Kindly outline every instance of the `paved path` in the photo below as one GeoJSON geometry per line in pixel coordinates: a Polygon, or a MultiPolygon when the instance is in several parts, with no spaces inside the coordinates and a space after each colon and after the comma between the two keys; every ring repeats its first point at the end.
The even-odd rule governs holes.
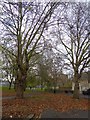
{"type": "MultiPolygon", "coordinates": [[[[90,95],[86,95],[80,94],[79,97],[82,98],[90,99],[90,95]]],[[[66,93],[67,95],[72,96],[74,95],[71,93],[66,93]]]]}
{"type": "Polygon", "coordinates": [[[54,110],[50,109],[43,111],[41,115],[41,118],[90,118],[90,117],[89,114],[90,116],[90,111],[77,110],[73,110],[68,112],[58,112],[54,110]]]}

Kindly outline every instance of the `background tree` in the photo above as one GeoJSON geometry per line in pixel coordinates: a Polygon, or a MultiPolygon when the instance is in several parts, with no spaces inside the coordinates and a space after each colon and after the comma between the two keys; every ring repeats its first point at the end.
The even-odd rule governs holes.
{"type": "Polygon", "coordinates": [[[65,56],[68,61],[69,59],[69,61],[72,66],[74,74],[74,80],[75,84],[74,91],[74,98],[79,98],[79,80],[82,74],[83,70],[87,69],[89,67],[90,63],[90,55],[88,50],[89,50],[90,43],[90,39],[88,39],[90,33],[89,28],[90,24],[88,22],[89,15],[88,12],[89,8],[87,3],[71,3],[67,5],[66,9],[61,17],[61,18],[58,19],[58,38],[61,42],[64,47],[66,54],[62,52],[65,56]]]}
{"type": "Polygon", "coordinates": [[[46,83],[47,82],[49,78],[48,75],[48,70],[47,72],[48,68],[48,67],[45,62],[44,57],[45,56],[41,56],[38,63],[38,73],[40,80],[41,85],[40,83],[41,87],[41,90],[45,87],[46,83]]]}
{"type": "Polygon", "coordinates": [[[49,84],[51,90],[53,88],[55,94],[56,92],[56,87],[60,86],[58,85],[58,81],[62,83],[61,84],[65,82],[64,79],[60,79],[62,78],[61,74],[63,74],[63,70],[62,70],[64,66],[64,60],[62,58],[62,56],[61,56],[57,53],[56,52],[53,48],[53,44],[48,42],[48,44],[46,41],[45,46],[46,48],[44,52],[44,55],[46,59],[45,58],[46,63],[45,61],[47,68],[46,66],[47,69],[48,77],[47,81],[49,84]]]}
{"type": "Polygon", "coordinates": [[[31,91],[32,88],[36,88],[39,84],[40,83],[39,80],[37,73],[36,74],[35,70],[31,70],[33,71],[29,71],[27,77],[27,87],[29,87],[31,91]]]}
{"type": "Polygon", "coordinates": [[[9,89],[11,89],[12,84],[14,84],[15,79],[14,75],[15,77],[15,72],[13,64],[14,65],[13,63],[12,65],[12,61],[7,57],[6,53],[3,53],[5,51],[2,51],[3,54],[2,55],[2,62],[3,60],[2,70],[4,73],[3,79],[6,81],[8,81],[9,85],[9,89]]]}

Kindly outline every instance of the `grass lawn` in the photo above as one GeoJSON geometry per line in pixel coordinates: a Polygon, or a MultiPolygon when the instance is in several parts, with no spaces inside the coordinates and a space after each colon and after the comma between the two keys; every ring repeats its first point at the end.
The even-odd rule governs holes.
{"type": "Polygon", "coordinates": [[[12,87],[9,91],[9,88],[5,86],[1,87],[0,88],[2,91],[2,96],[11,96],[15,95],[15,91],[12,87]]]}
{"type": "Polygon", "coordinates": [[[0,85],[0,90],[2,90],[2,87],[0,85]]]}
{"type": "MultiPolygon", "coordinates": [[[[0,85],[0,91],[2,91],[2,96],[4,97],[11,96],[15,96],[16,92],[15,94],[15,89],[13,88],[12,87],[9,91],[9,87],[3,86],[2,88],[0,85]]],[[[24,93],[25,95],[33,93],[37,91],[38,92],[45,92],[39,88],[38,88],[34,90],[26,89],[24,93]]]]}
{"type": "Polygon", "coordinates": [[[9,91],[9,87],[5,86],[1,87],[0,90],[1,88],[3,92],[6,91],[4,92],[8,91],[6,92],[12,92],[10,91],[14,92],[14,89],[12,87],[9,91]]]}

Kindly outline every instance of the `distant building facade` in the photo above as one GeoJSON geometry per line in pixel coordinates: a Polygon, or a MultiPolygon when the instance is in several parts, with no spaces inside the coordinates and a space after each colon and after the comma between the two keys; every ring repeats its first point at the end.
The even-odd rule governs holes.
{"type": "MultiPolygon", "coordinates": [[[[90,71],[86,72],[83,72],[81,77],[79,81],[79,88],[81,94],[83,90],[88,90],[86,89],[90,88],[90,71]]],[[[75,83],[72,81],[72,90],[74,90],[75,83]]]]}
{"type": "Polygon", "coordinates": [[[68,82],[69,78],[68,80],[68,75],[61,73],[58,78],[57,81],[57,88],[61,87],[65,87],[63,86],[68,82]]]}

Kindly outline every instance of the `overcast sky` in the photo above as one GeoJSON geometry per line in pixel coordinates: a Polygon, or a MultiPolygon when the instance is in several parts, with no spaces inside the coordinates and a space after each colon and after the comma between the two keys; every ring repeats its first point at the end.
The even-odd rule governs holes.
{"type": "MultiPolygon", "coordinates": [[[[90,0],[50,0],[50,1],[54,2],[52,1],[56,2],[54,1],[58,2],[60,1],[63,2],[90,2],[90,0]]],[[[33,1],[34,0],[7,0],[13,2],[17,1],[21,1],[26,2],[24,1],[29,2],[33,1]]],[[[35,0],[38,2],[48,2],[49,0],[35,0]]],[[[2,1],[4,0],[0,0],[0,2],[2,1]]]]}

